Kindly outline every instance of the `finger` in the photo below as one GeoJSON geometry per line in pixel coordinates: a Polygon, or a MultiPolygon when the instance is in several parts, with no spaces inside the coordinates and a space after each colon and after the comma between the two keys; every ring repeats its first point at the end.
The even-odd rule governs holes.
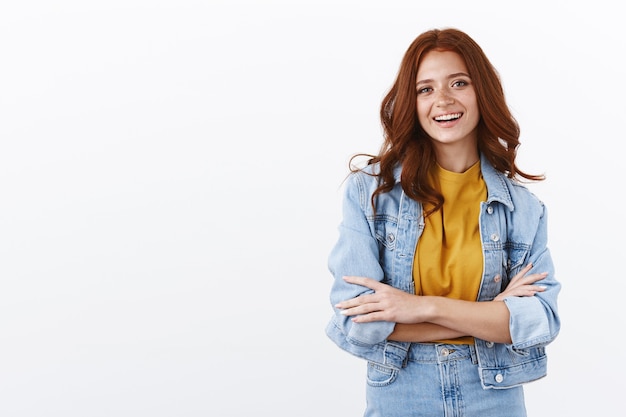
{"type": "Polygon", "coordinates": [[[511,294],[514,295],[526,295],[530,294],[533,295],[538,292],[542,292],[545,291],[546,287],[545,286],[533,285],[524,285],[512,290],[511,294]]]}
{"type": "Polygon", "coordinates": [[[538,292],[542,292],[546,290],[547,288],[546,286],[540,285],[532,285],[530,286],[529,286],[533,291],[538,292]]]}
{"type": "Polygon", "coordinates": [[[537,294],[539,292],[545,291],[545,287],[537,286],[524,286],[526,287],[520,289],[518,294],[516,295],[523,296],[533,296],[537,294]]]}
{"type": "Polygon", "coordinates": [[[342,301],[334,306],[340,309],[344,309],[356,307],[367,303],[374,302],[374,300],[371,300],[373,294],[364,294],[366,295],[361,295],[351,299],[342,301]]]}
{"type": "Polygon", "coordinates": [[[534,283],[543,279],[548,275],[546,272],[542,272],[544,273],[539,273],[527,275],[523,277],[520,281],[521,282],[526,285],[534,284],[534,283]]]}
{"type": "Polygon", "coordinates": [[[376,321],[386,321],[386,319],[382,312],[372,312],[372,313],[360,315],[358,316],[352,317],[351,320],[356,323],[364,323],[376,321]]]}
{"type": "Polygon", "coordinates": [[[351,308],[345,309],[341,311],[341,314],[345,316],[355,316],[361,314],[366,314],[363,312],[361,312],[359,307],[355,307],[351,308]]]}
{"type": "Polygon", "coordinates": [[[536,293],[545,291],[547,287],[538,285],[523,285],[512,289],[508,289],[504,292],[495,297],[494,300],[499,301],[503,300],[507,297],[517,297],[534,296],[536,293]]]}
{"type": "Polygon", "coordinates": [[[369,303],[342,310],[340,314],[347,316],[354,316],[367,314],[379,311],[379,309],[374,303],[369,303]]]}
{"type": "Polygon", "coordinates": [[[344,276],[343,278],[346,282],[354,284],[359,285],[375,290],[385,285],[371,278],[358,276],[344,276]]]}

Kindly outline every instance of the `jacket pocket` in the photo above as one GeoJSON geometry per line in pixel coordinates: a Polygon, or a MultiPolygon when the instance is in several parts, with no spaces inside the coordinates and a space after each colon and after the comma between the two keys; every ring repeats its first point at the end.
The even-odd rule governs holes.
{"type": "Polygon", "coordinates": [[[398,227],[398,223],[396,219],[389,216],[377,216],[374,222],[374,231],[376,239],[380,246],[388,250],[393,250],[396,245],[396,239],[398,227]]]}
{"type": "Polygon", "coordinates": [[[526,265],[528,256],[530,252],[529,248],[524,245],[517,245],[508,243],[505,248],[503,260],[503,265],[507,278],[504,284],[508,285],[509,281],[526,265]]]}
{"type": "Polygon", "coordinates": [[[378,244],[379,254],[379,262],[385,273],[385,278],[383,282],[390,283],[389,277],[387,275],[390,265],[392,265],[398,230],[398,223],[396,218],[389,216],[385,216],[381,215],[376,217],[374,224],[374,235],[378,244]]]}

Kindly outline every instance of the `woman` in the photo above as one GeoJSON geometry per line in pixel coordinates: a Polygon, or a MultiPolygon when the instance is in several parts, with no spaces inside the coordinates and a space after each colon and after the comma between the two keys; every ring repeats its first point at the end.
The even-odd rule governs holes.
{"type": "Polygon", "coordinates": [[[329,337],[341,348],[368,361],[365,416],[448,416],[507,417],[526,416],[522,385],[547,375],[545,346],[554,340],[560,328],[556,299],[560,290],[547,244],[546,208],[519,180],[544,180],[543,176],[522,172],[515,163],[520,130],[506,103],[499,76],[479,46],[467,34],[455,29],[429,30],[416,38],[405,54],[396,80],[380,106],[385,139],[380,152],[362,169],[353,168],[346,184],[339,238],[329,257],[329,267],[335,278],[330,297],[335,313],[326,330],[329,337]]]}

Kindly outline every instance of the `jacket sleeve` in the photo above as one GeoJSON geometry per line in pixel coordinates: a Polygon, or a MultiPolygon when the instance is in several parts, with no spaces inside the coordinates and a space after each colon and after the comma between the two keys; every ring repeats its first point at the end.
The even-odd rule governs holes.
{"type": "Polygon", "coordinates": [[[547,287],[545,291],[536,293],[536,295],[529,297],[508,297],[504,300],[510,312],[510,331],[514,348],[521,349],[537,346],[546,345],[554,340],[560,331],[560,321],[557,304],[557,298],[562,285],[556,280],[553,262],[547,244],[547,212],[545,206],[540,202],[541,213],[528,260],[534,266],[528,274],[547,272],[547,277],[535,284],[547,287]]]}
{"type": "Polygon", "coordinates": [[[370,289],[345,282],[342,276],[365,276],[379,281],[383,281],[384,273],[379,261],[380,251],[373,227],[373,212],[370,200],[370,193],[366,183],[375,179],[363,173],[356,173],[349,176],[345,185],[343,201],[343,218],[338,230],[339,237],[328,258],[328,267],[334,278],[330,296],[330,301],[334,311],[333,321],[335,326],[339,328],[346,342],[363,346],[372,345],[385,341],[394,329],[395,323],[387,322],[353,323],[350,318],[342,315],[340,311],[334,307],[336,303],[372,292],[370,289]]]}

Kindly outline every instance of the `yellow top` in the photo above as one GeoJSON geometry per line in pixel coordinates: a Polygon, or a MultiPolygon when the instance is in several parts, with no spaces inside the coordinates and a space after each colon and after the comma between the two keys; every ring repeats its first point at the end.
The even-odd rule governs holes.
{"type": "MultiPolygon", "coordinates": [[[[461,174],[445,170],[437,165],[433,178],[444,198],[444,203],[441,209],[426,218],[424,230],[417,246],[413,269],[413,276],[416,294],[440,296],[471,301],[477,300],[483,269],[483,258],[479,227],[480,203],[487,199],[487,189],[480,170],[480,161],[461,174]]],[[[474,344],[472,336],[435,342],[441,343],[474,344]]]]}

